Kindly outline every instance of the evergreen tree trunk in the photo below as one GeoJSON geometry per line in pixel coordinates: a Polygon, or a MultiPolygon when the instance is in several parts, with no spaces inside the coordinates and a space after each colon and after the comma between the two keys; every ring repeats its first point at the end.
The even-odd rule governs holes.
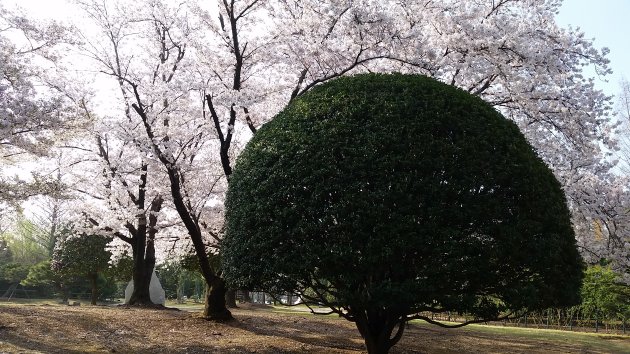
{"type": "Polygon", "coordinates": [[[248,303],[252,303],[252,300],[250,296],[249,290],[243,289],[245,290],[241,290],[243,294],[243,302],[248,303]]]}
{"type": "Polygon", "coordinates": [[[406,321],[404,316],[398,315],[394,313],[388,313],[388,309],[379,309],[377,310],[367,310],[351,311],[355,318],[355,323],[364,340],[368,354],[387,354],[391,348],[400,340],[404,331],[406,321]],[[394,337],[391,337],[392,332],[398,325],[398,329],[394,337]]]}
{"type": "Polygon", "coordinates": [[[229,308],[236,308],[238,307],[236,301],[236,290],[232,289],[228,289],[226,292],[226,296],[225,300],[226,302],[226,306],[229,308]]]}
{"type": "Polygon", "coordinates": [[[98,296],[98,288],[97,284],[98,274],[96,273],[92,273],[88,275],[88,276],[91,286],[91,305],[95,305],[97,304],[98,296]]]}
{"type": "Polygon", "coordinates": [[[177,302],[178,304],[182,304],[184,303],[183,299],[184,287],[184,280],[181,272],[180,270],[180,274],[178,280],[176,295],[177,297],[177,302]]]}

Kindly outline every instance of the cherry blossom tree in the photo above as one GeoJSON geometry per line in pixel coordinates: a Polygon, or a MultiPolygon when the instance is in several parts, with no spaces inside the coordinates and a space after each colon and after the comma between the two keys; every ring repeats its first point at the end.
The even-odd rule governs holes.
{"type": "MultiPolygon", "coordinates": [[[[160,186],[163,180],[143,145],[137,138],[143,134],[131,119],[130,108],[124,88],[119,80],[114,80],[113,88],[119,88],[115,93],[99,91],[94,94],[60,88],[72,103],[74,111],[89,119],[90,125],[83,126],[83,130],[58,146],[64,150],[63,169],[69,173],[66,184],[71,185],[76,199],[74,205],[76,227],[82,227],[86,233],[100,233],[118,238],[131,248],[134,259],[133,278],[135,287],[130,302],[134,304],[151,304],[149,293],[149,283],[156,260],[155,251],[155,241],[158,230],[168,226],[173,220],[159,221],[164,200],[160,186]],[[104,101],[99,95],[108,96],[104,101]],[[103,110],[103,104],[110,108],[103,110]]],[[[115,42],[126,35],[115,31],[121,28],[121,18],[112,19],[106,16],[104,4],[99,8],[97,4],[79,3],[86,11],[86,18],[94,25],[80,27],[77,35],[80,39],[75,45],[68,58],[75,65],[74,69],[66,68],[66,74],[89,76],[90,85],[103,85],[95,75],[84,75],[95,72],[93,64],[85,65],[85,57],[96,59],[100,66],[95,70],[110,77],[115,77],[125,70],[120,56],[107,57],[109,46],[113,46],[113,52],[117,53],[119,43],[115,42]],[[105,30],[103,40],[93,36],[94,28],[100,26],[105,30]]]]}
{"type": "Polygon", "coordinates": [[[620,83],[620,91],[616,99],[616,107],[615,112],[620,124],[619,135],[619,148],[618,152],[619,156],[619,163],[618,167],[625,175],[630,174],[630,83],[627,79],[623,79],[620,83]]]}
{"type": "MultiPolygon", "coordinates": [[[[609,262],[612,269],[623,276],[625,282],[630,283],[630,224],[630,195],[628,174],[630,163],[629,153],[630,149],[628,134],[630,127],[629,113],[630,107],[630,86],[627,81],[622,80],[620,93],[617,97],[616,117],[619,122],[619,126],[615,134],[619,142],[618,150],[613,151],[611,158],[619,159],[617,165],[611,171],[603,167],[587,172],[579,172],[580,166],[576,165],[576,173],[571,176],[566,187],[574,212],[574,222],[576,226],[578,243],[587,262],[594,264],[604,261],[609,262]]],[[[610,163],[615,164],[617,160],[610,163]]]]}
{"type": "MultiPolygon", "coordinates": [[[[500,1],[474,2],[457,0],[434,2],[403,2],[343,1],[325,5],[315,1],[234,1],[219,1],[219,13],[203,17],[207,30],[203,38],[206,45],[201,63],[207,66],[207,91],[213,95],[219,119],[225,117],[223,129],[231,127],[239,120],[255,131],[256,126],[269,120],[279,108],[315,85],[341,75],[365,71],[400,71],[417,72],[434,77],[480,96],[517,122],[543,156],[559,172],[570,169],[566,156],[575,156],[588,161],[600,153],[597,141],[606,141],[609,98],[594,88],[592,80],[582,76],[582,67],[593,66],[603,75],[609,72],[605,50],[597,51],[581,32],[559,28],[553,20],[561,1],[500,1]]],[[[229,134],[224,134],[225,145],[229,145],[229,134]]],[[[226,156],[226,146],[221,146],[221,155],[226,156]]]]}
{"type": "Polygon", "coordinates": [[[614,271],[622,275],[624,282],[630,282],[630,234],[630,192],[628,188],[629,181],[627,176],[620,176],[611,173],[607,174],[585,174],[579,177],[579,181],[574,181],[573,188],[581,189],[568,194],[573,208],[573,215],[577,241],[583,257],[590,264],[597,264],[602,261],[607,262],[614,271]]]}
{"type": "MultiPolygon", "coordinates": [[[[38,156],[45,155],[54,142],[61,139],[83,123],[83,117],[77,114],[64,92],[66,83],[62,76],[62,54],[75,40],[72,29],[55,22],[41,22],[27,18],[25,14],[17,10],[9,11],[0,5],[0,157],[5,167],[20,160],[17,158],[25,155],[38,156]]],[[[23,176],[12,178],[7,178],[11,173],[4,167],[0,179],[0,200],[5,203],[16,203],[30,196],[45,193],[56,188],[54,184],[41,176],[35,175],[28,179],[23,176]]]]}
{"type": "MultiPolygon", "coordinates": [[[[164,202],[163,189],[159,186],[165,182],[156,166],[142,149],[133,141],[139,133],[127,119],[120,120],[105,118],[93,127],[89,144],[82,143],[82,154],[78,155],[75,167],[75,190],[86,199],[89,206],[82,214],[92,227],[116,237],[130,247],[133,258],[133,269],[132,276],[134,288],[129,304],[152,305],[149,294],[150,279],[156,262],[156,240],[158,232],[173,222],[164,217],[162,211],[164,202]],[[96,187],[94,181],[100,182],[96,187]],[[86,160],[86,155],[92,157],[86,160]]],[[[83,106],[89,115],[90,108],[83,106]]]]}
{"type": "Polygon", "coordinates": [[[153,58],[154,62],[151,82],[124,78],[134,98],[132,107],[142,123],[152,152],[165,170],[169,180],[172,202],[187,231],[199,261],[201,272],[208,286],[206,303],[204,314],[208,319],[223,320],[231,318],[231,314],[225,305],[225,283],[211,263],[213,248],[205,243],[204,233],[218,241],[217,233],[210,230],[204,219],[210,206],[209,202],[220,177],[211,175],[212,169],[208,168],[210,174],[204,174],[202,168],[213,161],[204,158],[208,138],[205,131],[201,129],[207,124],[205,117],[194,115],[190,101],[185,93],[180,93],[182,81],[180,77],[186,77],[186,72],[180,66],[184,68],[191,64],[185,62],[190,27],[177,16],[181,9],[177,7],[172,8],[162,4],[153,5],[150,17],[145,23],[158,35],[152,39],[159,47],[153,58]],[[200,189],[196,187],[204,183],[206,188],[200,189]]]}
{"type": "MultiPolygon", "coordinates": [[[[211,236],[216,234],[200,216],[209,206],[213,192],[212,183],[219,180],[211,175],[212,168],[204,169],[208,161],[202,152],[211,141],[198,129],[206,123],[199,114],[188,114],[192,109],[189,91],[185,84],[186,67],[185,56],[189,29],[179,14],[181,7],[152,2],[145,4],[149,10],[138,17],[128,16],[130,8],[123,8],[121,3],[83,2],[82,7],[103,36],[94,40],[86,36],[87,45],[82,48],[99,72],[114,80],[119,88],[119,102],[123,108],[119,113],[122,118],[110,120],[106,136],[115,136],[115,141],[107,142],[104,135],[96,135],[96,143],[105,174],[109,177],[106,188],[113,197],[108,197],[108,208],[130,211],[134,205],[139,219],[137,224],[128,221],[123,223],[130,234],[143,234],[142,229],[148,214],[149,234],[147,239],[146,258],[153,252],[157,219],[164,201],[174,208],[191,237],[192,242],[201,261],[201,268],[211,289],[208,296],[215,296],[213,289],[222,287],[222,281],[210,266],[207,246],[201,234],[202,227],[211,236]],[[154,195],[150,206],[144,204],[150,194],[154,195]],[[204,187],[186,189],[194,183],[204,187]],[[148,186],[149,175],[155,182],[148,186]],[[138,47],[143,49],[143,54],[137,55],[138,47]],[[133,187],[132,179],[141,181],[133,187]]],[[[217,304],[217,309],[210,307],[206,312],[210,318],[226,318],[230,315],[222,301],[213,300],[207,304],[217,304]]],[[[151,261],[145,268],[149,275],[155,263],[153,255],[151,261]]],[[[138,263],[142,257],[134,246],[134,258],[138,263]]],[[[100,222],[93,220],[93,224],[103,228],[100,222]]],[[[133,236],[142,244],[144,238],[133,236]]],[[[114,227],[109,226],[107,231],[117,231],[114,227]]]]}
{"type": "MultiPolygon", "coordinates": [[[[185,1],[175,4],[157,0],[130,2],[79,1],[86,13],[84,45],[79,50],[90,59],[92,69],[115,84],[118,94],[100,98],[118,108],[107,114],[98,134],[110,159],[117,157],[110,167],[99,154],[101,169],[95,167],[93,177],[110,174],[112,194],[129,207],[121,219],[140,225],[131,215],[146,215],[159,194],[165,206],[175,209],[193,244],[206,280],[216,290],[212,302],[221,302],[219,294],[224,291],[219,269],[210,266],[209,255],[220,251],[221,225],[213,224],[209,211],[221,203],[233,165],[245,142],[286,104],[321,83],[340,76],[364,72],[402,72],[423,74],[463,89],[485,100],[517,124],[561,182],[570,200],[586,200],[594,185],[575,185],[588,175],[603,176],[610,167],[601,148],[615,144],[609,139],[615,125],[608,120],[610,101],[581,70],[589,65],[602,75],[609,73],[605,49],[599,50],[578,30],[560,28],[554,21],[561,0],[405,1],[344,0],[328,3],[312,0],[219,0],[215,2],[185,1]],[[132,190],[137,199],[142,191],[148,195],[141,214],[128,192],[132,190]],[[128,174],[127,186],[111,173],[122,173],[122,165],[128,174]],[[141,185],[143,175],[151,185],[141,185]],[[168,189],[158,187],[164,181],[168,189]]],[[[100,192],[104,205],[102,215],[118,207],[100,192]]],[[[228,314],[221,305],[209,311],[221,318],[228,314]]],[[[576,211],[588,203],[575,203],[576,211]]],[[[122,227],[108,226],[114,231],[126,230],[122,227]]]]}

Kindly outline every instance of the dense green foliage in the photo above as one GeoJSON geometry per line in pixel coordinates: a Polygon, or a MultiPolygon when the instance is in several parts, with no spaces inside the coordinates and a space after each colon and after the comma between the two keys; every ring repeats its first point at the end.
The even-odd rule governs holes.
{"type": "Polygon", "coordinates": [[[111,252],[106,249],[108,243],[111,242],[111,237],[99,235],[71,235],[58,244],[53,254],[52,267],[55,270],[64,272],[68,274],[83,275],[90,273],[98,273],[104,271],[108,268],[111,256],[111,252]]]}
{"type": "Polygon", "coordinates": [[[192,270],[187,267],[189,261],[197,261],[192,257],[188,257],[183,261],[170,261],[155,267],[162,286],[165,292],[166,297],[170,299],[177,299],[177,301],[184,301],[184,296],[190,299],[202,300],[205,289],[205,283],[203,278],[198,270],[198,262],[194,262],[195,268],[192,270]]]}
{"type": "Polygon", "coordinates": [[[25,286],[38,287],[44,286],[45,287],[53,287],[51,288],[59,287],[66,281],[60,273],[54,272],[51,268],[51,264],[50,260],[46,260],[30,267],[27,275],[24,280],[21,281],[21,284],[25,286]]]}
{"type": "Polygon", "coordinates": [[[28,274],[30,265],[15,261],[12,248],[6,239],[7,235],[3,235],[0,239],[0,296],[10,296],[12,291],[12,287],[24,280],[28,274]]]}
{"type": "Polygon", "coordinates": [[[48,297],[58,296],[66,302],[72,293],[76,294],[81,292],[85,292],[85,281],[81,282],[78,277],[71,275],[67,275],[63,273],[51,270],[51,260],[46,260],[30,267],[26,278],[20,282],[20,284],[35,290],[37,296],[48,297]]]}
{"type": "MultiPolygon", "coordinates": [[[[46,298],[61,297],[64,301],[71,297],[80,298],[91,295],[93,284],[99,289],[98,298],[102,299],[115,297],[120,295],[115,280],[115,276],[125,270],[118,266],[109,269],[108,261],[109,253],[105,249],[104,243],[97,243],[92,245],[94,254],[77,253],[75,257],[88,257],[87,259],[73,258],[73,251],[85,252],[84,245],[80,245],[75,241],[71,241],[69,247],[64,248],[65,244],[60,244],[54,256],[57,257],[54,269],[51,265],[52,260],[47,255],[46,248],[31,240],[34,238],[25,231],[18,234],[4,234],[8,241],[0,237],[0,295],[4,295],[16,297],[35,297],[46,298]],[[99,271],[90,275],[81,267],[85,264],[93,264],[100,263],[99,271]],[[68,259],[70,263],[62,266],[59,262],[62,255],[68,259]],[[13,287],[19,284],[18,289],[13,287]],[[33,263],[40,259],[44,260],[33,263]]],[[[28,225],[28,220],[24,220],[21,225],[28,225]]],[[[128,270],[125,276],[126,281],[130,276],[128,270]]],[[[33,228],[21,228],[28,231],[33,228]]],[[[61,234],[70,234],[64,230],[61,234]]]]}
{"type": "Polygon", "coordinates": [[[29,270],[30,266],[13,262],[0,265],[0,280],[10,283],[18,283],[27,277],[29,270]]]}
{"type": "Polygon", "coordinates": [[[581,292],[582,296],[582,301],[580,309],[584,316],[592,319],[596,318],[600,320],[616,320],[627,321],[630,317],[630,286],[621,282],[618,276],[608,267],[598,265],[587,268],[585,276],[581,292]]]}
{"type": "Polygon", "coordinates": [[[365,301],[386,307],[393,299],[412,308],[433,307],[486,315],[496,312],[498,303],[530,308],[576,302],[582,271],[562,190],[552,174],[524,139],[517,127],[480,100],[454,88],[422,77],[369,75],[337,80],[321,87],[288,107],[254,137],[238,162],[238,172],[231,178],[227,204],[227,232],[224,247],[226,277],[237,283],[257,282],[266,289],[281,291],[316,285],[319,279],[327,279],[335,288],[330,290],[341,301],[365,301]],[[370,294],[369,298],[357,299],[358,293],[370,294]]]}
{"type": "Polygon", "coordinates": [[[321,85],[288,106],[254,136],[237,162],[226,197],[227,225],[223,248],[224,276],[234,285],[273,292],[303,292],[311,288],[311,300],[324,303],[357,323],[365,316],[398,323],[418,311],[452,311],[469,313],[479,318],[493,318],[508,310],[544,308],[578,303],[583,266],[577,250],[569,214],[560,185],[517,128],[482,100],[458,89],[421,76],[391,75],[361,75],[321,85]]]}
{"type": "Polygon", "coordinates": [[[106,283],[102,273],[108,270],[111,256],[111,252],[106,249],[107,245],[111,241],[111,237],[99,235],[72,235],[61,240],[55,248],[53,255],[51,266],[54,271],[60,273],[65,277],[75,276],[82,277],[90,281],[92,292],[92,304],[96,304],[96,301],[99,297],[98,289],[100,284],[106,283]]]}
{"type": "Polygon", "coordinates": [[[110,266],[106,274],[113,279],[112,280],[123,283],[126,286],[128,282],[132,279],[133,273],[133,259],[129,252],[125,252],[121,255],[118,255],[115,261],[110,266]]]}
{"type": "Polygon", "coordinates": [[[0,295],[15,296],[53,296],[53,292],[50,279],[40,282],[44,263],[49,261],[56,238],[48,232],[39,227],[32,221],[20,215],[13,230],[4,232],[0,237],[0,295]],[[18,284],[29,289],[11,290],[18,284]],[[32,272],[31,279],[27,279],[32,272]]]}

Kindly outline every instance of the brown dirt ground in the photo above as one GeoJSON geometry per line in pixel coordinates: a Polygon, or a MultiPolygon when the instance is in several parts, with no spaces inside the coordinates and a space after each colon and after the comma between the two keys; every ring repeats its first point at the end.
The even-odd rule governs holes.
{"type": "MultiPolygon", "coordinates": [[[[198,313],[173,310],[160,310],[118,307],[92,306],[75,307],[43,305],[2,305],[0,309],[0,353],[268,353],[315,353],[354,354],[364,352],[363,342],[353,324],[339,318],[316,316],[305,313],[286,313],[274,312],[267,308],[244,306],[233,311],[236,320],[222,324],[208,322],[199,317],[198,313]]],[[[612,352],[569,341],[542,341],[519,336],[501,335],[466,329],[450,330],[430,326],[411,324],[400,342],[392,349],[390,353],[601,353],[612,352]]],[[[630,337],[619,337],[610,340],[629,342],[630,337]]]]}

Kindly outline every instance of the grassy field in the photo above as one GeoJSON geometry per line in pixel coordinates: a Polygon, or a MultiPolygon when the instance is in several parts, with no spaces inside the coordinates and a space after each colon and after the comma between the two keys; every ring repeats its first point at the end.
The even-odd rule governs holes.
{"type": "MultiPolygon", "coordinates": [[[[353,324],[333,315],[317,316],[308,313],[305,307],[280,307],[244,305],[233,311],[236,320],[223,324],[210,323],[198,317],[203,305],[191,302],[184,304],[166,304],[181,310],[158,310],[131,308],[123,306],[91,306],[85,301],[79,306],[63,306],[52,300],[30,300],[14,302],[0,302],[0,353],[204,353],[208,352],[253,353],[364,353],[362,340],[353,324]]],[[[472,325],[458,329],[444,329],[419,321],[411,321],[401,342],[392,349],[392,353],[630,353],[630,336],[479,325],[472,325]]]]}
{"type": "MultiPolygon", "coordinates": [[[[630,334],[626,335],[616,334],[575,332],[549,329],[528,328],[479,324],[472,324],[462,328],[450,330],[453,331],[464,331],[470,335],[479,334],[492,336],[511,337],[536,341],[542,343],[571,343],[587,350],[596,352],[600,351],[614,353],[630,353],[630,334]]],[[[281,306],[274,306],[272,311],[282,313],[308,313],[310,310],[305,306],[295,306],[291,307],[281,306]]],[[[413,326],[418,326],[430,328],[435,326],[421,320],[415,320],[410,323],[413,326]]],[[[326,317],[338,317],[335,315],[329,315],[326,317]]]]}
{"type": "MultiPolygon", "coordinates": [[[[569,343],[590,351],[600,351],[614,353],[630,353],[630,335],[622,335],[599,333],[589,333],[544,329],[513,327],[473,324],[463,328],[461,328],[471,334],[475,333],[492,336],[512,337],[521,340],[525,339],[542,343],[569,343]]],[[[413,321],[413,325],[426,326],[432,326],[424,321],[413,321]]]]}

